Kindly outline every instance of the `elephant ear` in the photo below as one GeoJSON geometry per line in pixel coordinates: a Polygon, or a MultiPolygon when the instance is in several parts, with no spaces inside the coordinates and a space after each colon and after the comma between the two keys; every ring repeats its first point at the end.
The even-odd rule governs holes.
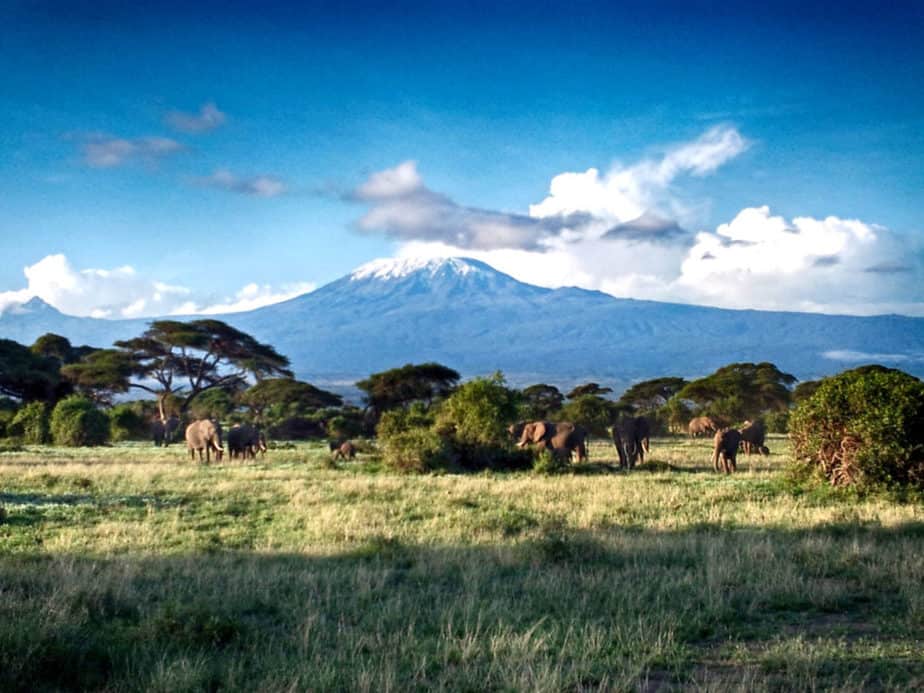
{"type": "Polygon", "coordinates": [[[529,440],[533,443],[539,443],[544,439],[548,431],[547,426],[545,422],[533,422],[529,440]]]}

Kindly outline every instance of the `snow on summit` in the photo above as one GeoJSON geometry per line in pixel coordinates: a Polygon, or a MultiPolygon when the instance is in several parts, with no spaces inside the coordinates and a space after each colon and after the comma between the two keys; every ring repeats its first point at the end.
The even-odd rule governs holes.
{"type": "Polygon", "coordinates": [[[440,270],[447,269],[456,275],[464,276],[477,272],[484,271],[486,266],[479,262],[470,259],[452,257],[450,258],[394,258],[376,259],[359,267],[351,273],[350,280],[380,279],[384,280],[404,278],[418,272],[426,272],[433,278],[440,270]]]}

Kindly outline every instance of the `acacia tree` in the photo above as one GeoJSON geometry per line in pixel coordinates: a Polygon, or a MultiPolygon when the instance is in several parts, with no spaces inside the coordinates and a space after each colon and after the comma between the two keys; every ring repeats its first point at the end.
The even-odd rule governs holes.
{"type": "Polygon", "coordinates": [[[724,366],[711,375],[688,383],[676,394],[677,399],[694,401],[703,411],[732,419],[752,418],[769,411],[782,411],[788,408],[792,395],[790,388],[797,380],[793,375],[780,371],[772,362],[757,363],[737,363],[724,366]]]}
{"type": "Polygon", "coordinates": [[[612,392],[612,388],[600,386],[598,383],[590,382],[585,384],[579,385],[572,389],[566,396],[570,401],[584,396],[595,396],[599,397],[612,392]]]}
{"type": "Polygon", "coordinates": [[[287,378],[271,378],[262,380],[244,392],[240,397],[241,403],[250,409],[256,421],[265,423],[265,414],[270,408],[285,405],[295,414],[327,407],[340,407],[343,403],[342,398],[336,394],[320,389],[309,383],[287,378]]]}
{"type": "Polygon", "coordinates": [[[564,396],[557,387],[543,383],[526,387],[522,392],[523,402],[523,413],[529,420],[542,420],[547,419],[555,412],[561,409],[564,401],[564,396]]]}
{"type": "Polygon", "coordinates": [[[663,377],[637,383],[624,392],[620,398],[618,403],[636,410],[645,411],[655,410],[662,407],[687,384],[683,378],[677,377],[663,377]]]}
{"type": "Polygon", "coordinates": [[[377,414],[389,409],[401,406],[406,406],[416,401],[421,401],[429,405],[435,399],[442,398],[449,394],[458,382],[461,376],[455,370],[434,362],[415,365],[410,363],[401,367],[373,374],[368,378],[356,383],[357,387],[365,392],[368,405],[377,414]]]}
{"type": "Polygon", "coordinates": [[[115,349],[97,351],[79,363],[66,366],[63,370],[66,376],[79,384],[115,392],[136,388],[155,395],[161,420],[166,421],[168,415],[166,404],[169,399],[176,398],[179,410],[184,412],[197,394],[218,387],[233,387],[252,377],[258,381],[271,376],[292,377],[288,359],[280,354],[270,345],[261,343],[251,336],[218,320],[203,319],[187,322],[168,320],[154,321],[142,335],[133,339],[115,342],[115,349]]]}
{"type": "Polygon", "coordinates": [[[0,395],[7,395],[26,402],[41,400],[55,400],[60,391],[61,381],[58,362],[53,358],[37,354],[29,348],[9,339],[0,339],[0,395]]]}

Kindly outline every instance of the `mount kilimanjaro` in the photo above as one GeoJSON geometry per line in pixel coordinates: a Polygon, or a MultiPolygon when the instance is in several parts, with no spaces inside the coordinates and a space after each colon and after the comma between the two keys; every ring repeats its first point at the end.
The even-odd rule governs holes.
{"type": "MultiPolygon", "coordinates": [[[[275,347],[290,358],[297,377],[341,391],[371,373],[411,362],[438,361],[468,376],[503,371],[513,385],[548,382],[563,388],[591,380],[621,389],[636,381],[668,375],[699,377],[731,362],[768,361],[804,380],[834,373],[863,363],[878,362],[924,377],[924,319],[889,315],[866,317],[724,309],[617,298],[603,293],[575,288],[549,289],[522,283],[482,262],[461,258],[436,260],[377,260],[312,292],[253,311],[215,316],[275,347]]],[[[65,335],[72,343],[102,346],[140,334],[151,319],[107,320],[67,316],[35,297],[0,314],[0,336],[29,344],[46,331],[65,335]]]]}

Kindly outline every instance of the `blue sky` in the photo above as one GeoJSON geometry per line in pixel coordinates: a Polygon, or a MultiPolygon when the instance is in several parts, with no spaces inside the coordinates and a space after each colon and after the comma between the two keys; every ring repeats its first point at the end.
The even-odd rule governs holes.
{"type": "Polygon", "coordinates": [[[550,285],[577,284],[619,295],[740,307],[859,313],[888,312],[924,314],[924,134],[924,9],[921,5],[813,7],[795,3],[754,10],[685,2],[609,6],[613,3],[408,3],[303,7],[295,4],[163,3],[144,9],[113,3],[12,2],[0,8],[0,308],[32,292],[68,312],[109,317],[253,306],[325,283],[378,256],[458,253],[478,257],[524,280],[550,285]],[[556,179],[567,192],[549,194],[556,179]]]}

